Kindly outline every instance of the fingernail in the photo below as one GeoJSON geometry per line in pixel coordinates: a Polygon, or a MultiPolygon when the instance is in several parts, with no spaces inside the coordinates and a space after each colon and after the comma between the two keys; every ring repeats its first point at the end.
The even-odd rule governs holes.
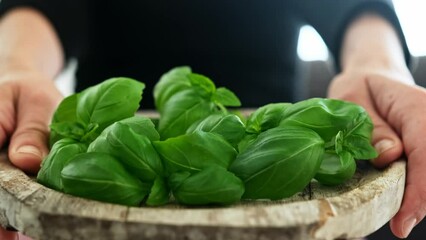
{"type": "Polygon", "coordinates": [[[393,141],[388,139],[385,139],[378,142],[374,145],[375,148],[378,152],[380,154],[394,147],[394,143],[393,141]]]}
{"type": "Polygon", "coordinates": [[[42,158],[42,154],[40,150],[34,146],[30,145],[24,145],[26,146],[22,146],[17,149],[16,152],[19,153],[32,154],[37,156],[41,158],[42,158]]]}
{"type": "Polygon", "coordinates": [[[18,239],[21,240],[32,240],[32,239],[20,233],[18,235],[18,239]]]}
{"type": "Polygon", "coordinates": [[[404,222],[403,227],[403,237],[406,238],[407,238],[410,233],[415,226],[417,222],[416,218],[411,218],[413,219],[409,219],[404,222]]]}

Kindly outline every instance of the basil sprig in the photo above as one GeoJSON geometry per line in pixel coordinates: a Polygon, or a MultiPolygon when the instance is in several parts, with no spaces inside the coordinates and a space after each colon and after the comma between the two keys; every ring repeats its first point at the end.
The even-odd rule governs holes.
{"type": "Polygon", "coordinates": [[[70,194],[95,200],[132,206],[159,206],[172,202],[188,205],[229,205],[244,199],[248,200],[265,199],[277,200],[291,196],[301,191],[314,179],[325,185],[337,185],[351,179],[356,170],[356,160],[370,159],[378,156],[371,144],[373,124],[366,111],[358,105],[340,100],[315,98],[295,103],[271,103],[257,109],[246,118],[232,111],[227,107],[239,107],[241,103],[236,95],[227,88],[218,87],[206,76],[195,73],[188,67],[177,67],[164,74],[154,88],[154,101],[161,118],[153,119],[136,115],[145,85],[130,78],[114,78],[63,99],[52,118],[50,139],[51,151],[43,161],[37,180],[46,186],[70,194]]]}

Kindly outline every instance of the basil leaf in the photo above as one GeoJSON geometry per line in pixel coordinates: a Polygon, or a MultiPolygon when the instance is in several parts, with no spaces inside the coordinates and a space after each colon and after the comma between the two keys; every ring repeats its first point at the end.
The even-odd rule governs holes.
{"type": "Polygon", "coordinates": [[[214,104],[208,100],[201,97],[198,92],[194,89],[186,89],[186,90],[179,92],[172,96],[168,102],[164,107],[163,113],[161,115],[159,122],[158,130],[162,139],[165,139],[185,134],[186,130],[195,122],[204,118],[213,113],[215,110],[214,104]]]}
{"type": "Polygon", "coordinates": [[[263,132],[248,146],[239,154],[229,169],[232,172],[244,182],[245,186],[245,192],[242,198],[249,199],[270,199],[274,200],[289,197],[302,190],[312,179],[320,166],[324,152],[324,142],[320,136],[312,130],[298,127],[277,127],[263,132]]]}
{"type": "Polygon", "coordinates": [[[53,146],[49,153],[46,157],[42,162],[40,171],[38,172],[37,179],[38,182],[50,188],[57,190],[62,190],[63,188],[61,177],[61,172],[64,167],[69,160],[76,155],[85,152],[87,148],[87,146],[83,144],[79,143],[72,139],[65,138],[56,142],[53,146]]]}
{"type": "Polygon", "coordinates": [[[151,143],[148,137],[136,133],[127,125],[121,122],[116,122],[102,132],[102,134],[94,141],[89,145],[88,152],[100,152],[107,153],[119,160],[129,172],[143,181],[152,183],[158,176],[164,176],[164,168],[161,160],[151,143]]]}
{"type": "Polygon", "coordinates": [[[267,130],[278,126],[283,118],[285,110],[292,105],[289,103],[272,103],[261,107],[252,113],[250,115],[247,120],[246,125],[246,131],[249,133],[260,133],[267,130]]]}
{"type": "Polygon", "coordinates": [[[228,89],[224,87],[220,87],[218,88],[217,88],[212,97],[213,97],[213,101],[224,106],[237,107],[241,106],[241,103],[239,99],[233,92],[228,89]]]}
{"type": "Polygon", "coordinates": [[[128,173],[118,160],[108,154],[91,152],[78,155],[69,161],[62,171],[61,176],[64,188],[64,192],[72,195],[100,201],[121,204],[131,206],[138,206],[149,192],[151,185],[143,183],[135,177],[128,173]]]}
{"type": "Polygon", "coordinates": [[[203,75],[195,73],[191,73],[187,75],[189,79],[192,87],[197,90],[198,93],[205,98],[211,98],[213,94],[216,90],[215,84],[207,77],[203,75]]]}
{"type": "Polygon", "coordinates": [[[259,134],[255,134],[247,133],[238,144],[238,152],[241,152],[245,150],[251,143],[255,141],[259,134]]]}
{"type": "Polygon", "coordinates": [[[157,177],[154,182],[148,197],[146,201],[146,205],[151,206],[158,206],[167,204],[169,201],[170,195],[170,191],[166,183],[163,178],[159,177],[157,177]]]}
{"type": "Polygon", "coordinates": [[[97,132],[99,134],[109,125],[119,120],[133,116],[139,107],[139,103],[142,98],[142,92],[145,86],[144,84],[135,80],[128,78],[112,78],[92,87],[88,88],[80,93],[79,99],[78,99],[76,112],[78,121],[87,125],[91,123],[95,123],[99,125],[97,132]]]}
{"type": "Polygon", "coordinates": [[[322,184],[327,185],[333,186],[341,184],[350,179],[354,174],[356,170],[356,162],[352,156],[349,152],[343,151],[339,155],[335,153],[325,152],[323,160],[319,169],[315,175],[315,179],[322,184]]]}
{"type": "Polygon", "coordinates": [[[120,123],[124,125],[126,125],[137,134],[146,136],[149,140],[154,141],[159,140],[160,138],[158,131],[156,129],[154,124],[151,119],[148,118],[143,116],[135,116],[128,118],[118,121],[120,123]]]}
{"type": "Polygon", "coordinates": [[[76,107],[77,105],[78,94],[73,94],[63,99],[59,105],[56,109],[51,122],[50,131],[50,136],[49,143],[51,148],[55,142],[63,138],[70,138],[75,139],[81,136],[80,135],[76,136],[74,131],[72,131],[73,127],[68,128],[65,132],[65,126],[58,126],[59,123],[64,123],[68,126],[73,125],[77,125],[76,107]]]}
{"type": "Polygon", "coordinates": [[[244,185],[242,181],[232,173],[221,167],[215,166],[211,166],[184,179],[177,187],[172,189],[173,194],[178,203],[189,205],[206,205],[210,204],[221,205],[227,205],[235,203],[239,201],[244,192],[244,185]]]}
{"type": "Polygon", "coordinates": [[[154,141],[153,144],[158,153],[163,160],[169,173],[181,171],[196,172],[210,166],[216,165],[227,169],[235,158],[237,154],[236,150],[227,142],[222,137],[212,133],[197,131],[193,133],[172,138],[170,138],[164,141],[154,141]]]}
{"type": "Polygon", "coordinates": [[[313,130],[319,134],[323,138],[325,142],[329,142],[338,132],[345,129],[351,121],[361,113],[365,113],[365,111],[362,107],[349,102],[333,99],[328,99],[314,98],[298,102],[288,107],[285,112],[280,125],[285,126],[296,126],[308,128],[313,130]]]}
{"type": "Polygon", "coordinates": [[[189,127],[186,133],[191,133],[197,131],[201,131],[215,133],[221,136],[232,145],[235,146],[241,141],[245,134],[245,127],[241,120],[237,115],[233,114],[213,114],[200,121],[195,123],[189,127]]]}
{"type": "Polygon", "coordinates": [[[176,93],[190,87],[191,83],[188,76],[191,72],[191,69],[188,67],[177,67],[172,69],[166,73],[162,75],[160,79],[154,88],[153,93],[156,109],[161,113],[163,110],[164,106],[170,98],[172,96],[176,93]]]}

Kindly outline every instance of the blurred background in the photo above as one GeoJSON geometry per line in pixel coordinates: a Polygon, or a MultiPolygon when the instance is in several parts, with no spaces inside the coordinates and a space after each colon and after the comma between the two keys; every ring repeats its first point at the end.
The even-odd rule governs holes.
{"type": "MultiPolygon", "coordinates": [[[[310,26],[303,26],[300,31],[298,50],[301,65],[300,74],[302,80],[297,87],[299,101],[311,97],[325,97],[328,83],[334,74],[333,63],[329,57],[329,53],[325,44],[317,32],[310,26]]],[[[423,26],[426,21],[426,1],[422,0],[393,0],[394,4],[407,40],[408,46],[413,56],[413,63],[411,69],[417,85],[426,86],[426,28],[423,26]]],[[[76,61],[71,61],[65,71],[59,77],[57,82],[58,86],[65,95],[72,94],[74,83],[73,78],[77,63],[76,61]]],[[[385,240],[398,239],[391,234],[388,224],[380,230],[368,237],[368,239],[376,240],[385,240]]],[[[424,221],[415,228],[412,234],[408,239],[426,239],[426,221],[424,221]]]]}

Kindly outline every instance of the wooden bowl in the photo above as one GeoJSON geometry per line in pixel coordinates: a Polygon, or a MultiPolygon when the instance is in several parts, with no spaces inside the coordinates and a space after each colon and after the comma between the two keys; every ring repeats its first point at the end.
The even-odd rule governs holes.
{"type": "Polygon", "coordinates": [[[39,184],[20,170],[11,165],[4,153],[0,157],[0,224],[4,227],[13,228],[35,239],[53,240],[68,239],[90,240],[101,239],[183,239],[188,240],[197,239],[304,239],[327,239],[364,237],[375,231],[388,222],[399,208],[403,195],[405,180],[405,161],[397,161],[384,170],[380,171],[373,168],[366,162],[359,166],[354,178],[344,185],[336,187],[325,187],[313,182],[302,192],[289,199],[278,201],[267,201],[245,202],[228,207],[208,208],[185,208],[171,205],[157,208],[142,207],[136,208],[98,202],[71,196],[49,189],[39,184]]]}

